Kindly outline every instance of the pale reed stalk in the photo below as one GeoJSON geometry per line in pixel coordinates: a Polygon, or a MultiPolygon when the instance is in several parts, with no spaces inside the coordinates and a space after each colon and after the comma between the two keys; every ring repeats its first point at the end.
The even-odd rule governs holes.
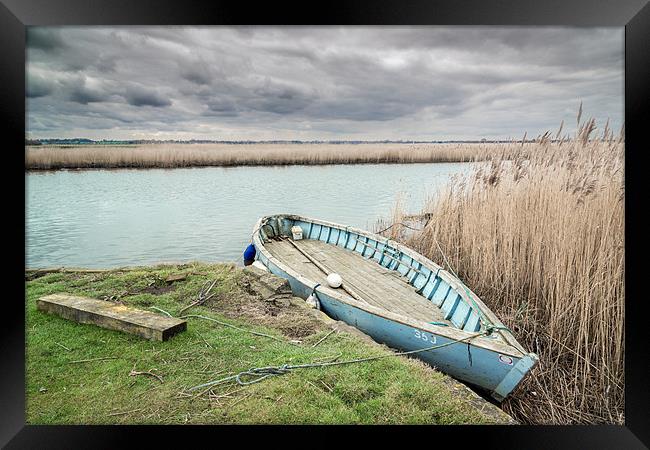
{"type": "Polygon", "coordinates": [[[67,168],[162,168],[204,166],[288,165],[358,164],[377,163],[410,163],[455,162],[485,160],[496,155],[509,155],[515,152],[517,144],[403,144],[370,143],[366,144],[157,144],[126,146],[105,146],[101,145],[81,146],[26,146],[26,168],[30,170],[49,170],[67,168]]]}
{"type": "Polygon", "coordinates": [[[458,274],[511,329],[525,347],[539,355],[540,363],[513,396],[504,403],[504,409],[527,424],[624,423],[624,223],[623,144],[612,139],[591,138],[596,123],[591,119],[579,126],[579,134],[569,141],[551,142],[543,136],[537,143],[521,145],[522,155],[514,155],[508,150],[493,158],[470,176],[452,183],[422,209],[430,219],[425,229],[404,239],[406,244],[443,265],[437,241],[458,274]]]}

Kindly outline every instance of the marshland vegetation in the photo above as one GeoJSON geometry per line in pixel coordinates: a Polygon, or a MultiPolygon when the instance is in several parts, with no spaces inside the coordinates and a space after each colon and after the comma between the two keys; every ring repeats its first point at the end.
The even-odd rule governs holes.
{"type": "Polygon", "coordinates": [[[155,144],[124,146],[95,145],[55,146],[26,146],[26,164],[27,170],[47,170],[83,168],[163,168],[213,166],[319,165],[342,164],[413,163],[460,162],[485,160],[508,149],[516,150],[519,144],[466,143],[435,143],[415,144],[393,143],[341,144],[277,144],[256,143],[252,144],[155,144]]]}
{"type": "Polygon", "coordinates": [[[514,154],[509,146],[471,174],[457,177],[423,208],[418,231],[412,231],[405,213],[397,203],[391,221],[396,225],[383,233],[401,241],[445,267],[451,266],[457,274],[511,329],[525,348],[538,354],[541,362],[503,405],[505,410],[525,424],[624,423],[624,311],[624,153],[623,132],[616,138],[608,126],[596,135],[595,120],[581,122],[579,113],[577,133],[571,139],[558,142],[548,133],[534,144],[525,144],[514,154]]]}

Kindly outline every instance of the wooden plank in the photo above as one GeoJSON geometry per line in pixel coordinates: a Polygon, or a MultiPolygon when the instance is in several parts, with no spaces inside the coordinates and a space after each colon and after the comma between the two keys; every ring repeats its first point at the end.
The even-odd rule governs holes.
{"type": "MultiPolygon", "coordinates": [[[[309,242],[321,242],[319,241],[299,241],[301,246],[306,246],[314,257],[320,257],[322,262],[331,264],[331,267],[336,267],[336,272],[340,274],[349,284],[353,283],[356,290],[362,291],[362,296],[376,306],[381,307],[386,307],[382,304],[378,304],[375,297],[367,293],[367,277],[361,279],[366,281],[364,282],[360,282],[360,273],[358,273],[362,266],[358,266],[354,268],[356,270],[350,270],[346,267],[340,264],[340,262],[332,259],[330,254],[324,252],[335,247],[329,245],[328,247],[322,248],[314,247],[306,245],[309,242]]],[[[297,266],[296,269],[301,270],[307,275],[306,267],[297,266]]],[[[362,265],[366,262],[362,259],[362,265]]],[[[353,252],[349,251],[350,255],[353,252]]],[[[285,259],[285,261],[291,261],[286,259],[285,259]]]]}
{"type": "MultiPolygon", "coordinates": [[[[429,322],[434,321],[452,323],[444,320],[441,310],[416,292],[414,287],[408,284],[406,280],[396,272],[380,266],[375,259],[368,259],[351,250],[325,243],[317,240],[305,239],[294,242],[309,252],[311,256],[327,267],[339,273],[348,285],[366,301],[374,306],[406,316],[429,322]]],[[[271,253],[298,272],[317,282],[323,282],[326,276],[307,259],[286,242],[273,242],[267,244],[267,248],[271,253]]]]}
{"type": "Polygon", "coordinates": [[[379,306],[391,311],[428,322],[444,320],[439,309],[415,292],[414,288],[406,283],[404,279],[398,278],[396,273],[380,267],[375,261],[367,260],[349,252],[349,256],[338,260],[338,267],[347,267],[345,273],[374,293],[373,297],[379,306]]]}
{"type": "Polygon", "coordinates": [[[38,298],[37,305],[38,309],[45,312],[58,315],[69,320],[86,324],[93,324],[100,327],[137,335],[150,340],[165,341],[175,334],[186,330],[187,324],[185,320],[163,316],[158,314],[100,300],[66,294],[54,294],[38,298]]]}
{"type": "MultiPolygon", "coordinates": [[[[326,285],[326,274],[332,271],[323,266],[323,268],[318,268],[319,261],[315,256],[320,256],[326,262],[323,254],[317,249],[311,257],[315,260],[317,264],[310,260],[305,253],[301,253],[300,249],[295,248],[288,240],[267,245],[267,249],[273,254],[294,269],[316,282],[326,285]]],[[[346,290],[347,288],[343,286],[342,287],[348,296],[365,303],[369,302],[376,306],[383,307],[383,305],[379,305],[361,288],[355,285],[352,290],[346,290]],[[354,291],[360,291],[356,294],[354,291]]],[[[336,271],[346,280],[345,284],[350,286],[351,273],[340,271],[341,267],[336,265],[336,271]]],[[[300,240],[299,243],[306,242],[306,240],[300,240]]],[[[334,247],[330,244],[329,247],[334,247]]]]}
{"type": "MultiPolygon", "coordinates": [[[[313,263],[323,272],[328,276],[332,273],[335,271],[329,269],[320,263],[310,255],[302,249],[290,239],[287,241],[308,259],[313,263]]],[[[343,282],[340,287],[351,296],[357,300],[363,302],[367,302],[364,298],[360,296],[352,289],[348,286],[346,286],[347,282],[343,282]]]]}
{"type": "MultiPolygon", "coordinates": [[[[403,297],[408,296],[408,292],[395,288],[394,282],[398,281],[392,277],[388,278],[377,273],[374,269],[375,264],[357,254],[350,251],[339,251],[332,249],[324,249],[323,254],[332,267],[336,267],[338,272],[358,289],[362,289],[370,293],[367,295],[372,298],[377,306],[397,312],[409,313],[409,305],[404,301],[403,297]]],[[[389,271],[385,274],[392,275],[389,271]]]]}
{"type": "Polygon", "coordinates": [[[170,284],[179,281],[183,281],[187,278],[187,274],[174,274],[168,276],[165,281],[170,284]]]}
{"type": "Polygon", "coordinates": [[[330,246],[328,248],[317,242],[313,241],[309,244],[310,241],[305,241],[304,245],[309,245],[313,251],[320,246],[321,254],[326,255],[327,261],[332,260],[330,267],[341,266],[348,268],[352,274],[363,274],[362,281],[377,288],[381,294],[388,294],[390,290],[397,296],[396,300],[400,301],[405,297],[409,306],[416,304],[420,307],[433,311],[439,310],[435,306],[415,292],[413,286],[408,283],[407,280],[394,271],[389,270],[382,267],[373,259],[364,258],[354,252],[337,247],[330,246]]]}
{"type": "MultiPolygon", "coordinates": [[[[358,289],[364,289],[373,300],[373,303],[380,307],[400,313],[410,313],[408,302],[404,301],[403,297],[409,293],[395,287],[395,283],[400,281],[392,277],[392,273],[384,269],[384,274],[381,274],[376,271],[374,266],[380,267],[373,262],[364,258],[356,253],[336,248],[323,248],[321,254],[323,254],[332,267],[337,267],[337,271],[358,289]],[[391,275],[388,279],[385,274],[391,275]]],[[[313,242],[312,246],[318,246],[319,244],[313,242]]]]}
{"type": "MultiPolygon", "coordinates": [[[[392,256],[387,252],[392,249],[389,247],[383,251],[383,247],[381,251],[384,258],[388,258],[393,261],[397,261],[399,263],[403,266],[408,267],[410,272],[412,270],[421,275],[425,276],[427,274],[420,270],[415,268],[410,265],[408,265],[400,258],[396,258],[392,256]]],[[[374,253],[369,257],[372,258],[376,252],[376,251],[380,251],[379,248],[379,242],[375,241],[377,243],[376,247],[369,244],[367,239],[366,242],[362,242],[355,238],[357,244],[363,245],[365,252],[365,248],[370,248],[374,249],[374,253]]],[[[406,255],[409,256],[411,255],[406,255]]]]}

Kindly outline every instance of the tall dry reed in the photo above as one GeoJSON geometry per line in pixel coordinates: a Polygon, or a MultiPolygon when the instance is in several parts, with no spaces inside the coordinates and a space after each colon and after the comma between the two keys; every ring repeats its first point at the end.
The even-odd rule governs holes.
{"type": "Polygon", "coordinates": [[[26,169],[31,170],[49,170],[67,168],[160,168],[203,166],[289,165],[359,164],[376,163],[407,163],[452,162],[484,160],[504,151],[516,151],[518,144],[497,145],[493,144],[403,144],[369,143],[365,144],[155,144],[131,146],[27,146],[26,151],[26,169]]]}
{"type": "MultiPolygon", "coordinates": [[[[548,132],[534,144],[526,144],[519,155],[507,161],[501,156],[493,158],[471,175],[455,179],[440,195],[430,201],[423,210],[429,220],[422,230],[415,233],[398,225],[391,229],[405,243],[438,263],[444,264],[436,240],[456,272],[511,329],[525,348],[538,354],[541,362],[502,407],[522,422],[532,424],[624,423],[624,151],[622,138],[616,139],[607,125],[602,136],[594,137],[595,121],[581,123],[578,118],[579,132],[571,139],[551,143],[548,132]]],[[[395,222],[401,221],[405,214],[397,212],[395,222]]]]}

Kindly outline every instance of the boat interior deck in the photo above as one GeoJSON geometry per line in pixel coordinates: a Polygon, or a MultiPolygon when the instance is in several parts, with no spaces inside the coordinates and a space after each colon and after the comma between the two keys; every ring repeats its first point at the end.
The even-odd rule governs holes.
{"type": "MultiPolygon", "coordinates": [[[[453,326],[451,322],[445,319],[442,311],[430,301],[415,292],[415,288],[409,284],[406,279],[394,270],[389,270],[353,251],[317,240],[305,239],[292,241],[302,250],[317,261],[327,270],[341,275],[344,285],[350,288],[368,304],[408,317],[426,322],[441,322],[453,326]]],[[[318,283],[326,285],[326,274],[291,244],[290,240],[271,240],[264,245],[272,255],[302,275],[318,283]]],[[[339,287],[339,293],[352,299],[354,298],[339,287]]]]}

